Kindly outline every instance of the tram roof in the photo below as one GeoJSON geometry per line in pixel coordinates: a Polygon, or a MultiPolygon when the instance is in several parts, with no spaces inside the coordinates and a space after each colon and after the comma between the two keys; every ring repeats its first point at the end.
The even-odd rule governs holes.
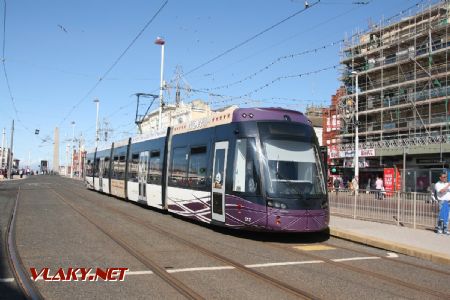
{"type": "Polygon", "coordinates": [[[180,134],[186,132],[202,129],[235,122],[262,121],[280,121],[289,120],[293,122],[303,123],[311,126],[311,124],[307,117],[302,113],[297,111],[280,108],[241,108],[231,107],[223,111],[215,112],[207,117],[198,119],[185,123],[174,126],[173,130],[174,134],[180,134]]]}
{"type": "MultiPolygon", "coordinates": [[[[289,120],[293,122],[301,123],[312,126],[308,118],[301,112],[277,107],[263,108],[238,108],[234,106],[223,110],[214,112],[210,115],[206,117],[197,119],[177,125],[173,126],[173,134],[175,135],[183,133],[226,124],[233,122],[264,121],[284,121],[289,120]]],[[[133,143],[166,136],[167,128],[163,128],[154,132],[137,135],[131,138],[133,143]]],[[[114,142],[114,147],[125,146],[128,142],[128,138],[123,140],[114,142]]],[[[99,147],[98,151],[110,148],[111,145],[106,145],[102,147],[99,147]]]]}

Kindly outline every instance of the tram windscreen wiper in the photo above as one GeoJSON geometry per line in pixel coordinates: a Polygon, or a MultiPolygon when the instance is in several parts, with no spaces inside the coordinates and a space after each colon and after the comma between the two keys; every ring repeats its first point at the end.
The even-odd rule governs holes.
{"type": "Polygon", "coordinates": [[[287,178],[287,177],[283,175],[278,171],[275,174],[277,178],[284,180],[284,182],[288,184],[298,195],[301,199],[303,196],[303,195],[297,188],[294,182],[291,182],[291,180],[287,178]]]}

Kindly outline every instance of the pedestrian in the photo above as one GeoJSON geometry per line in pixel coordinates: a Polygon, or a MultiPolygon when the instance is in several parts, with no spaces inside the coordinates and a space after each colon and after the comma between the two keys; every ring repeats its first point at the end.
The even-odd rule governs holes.
{"type": "Polygon", "coordinates": [[[369,176],[366,188],[366,194],[369,194],[371,189],[371,179],[369,176]]]}
{"type": "Polygon", "coordinates": [[[340,184],[340,181],[338,177],[336,177],[333,182],[333,184],[336,194],[338,193],[340,184]]]}
{"type": "Polygon", "coordinates": [[[357,176],[353,177],[353,178],[351,182],[353,190],[354,195],[358,195],[359,186],[358,177],[357,176]]]}
{"type": "Polygon", "coordinates": [[[375,183],[375,188],[377,192],[376,195],[376,199],[381,200],[382,200],[382,191],[384,187],[382,178],[378,176],[377,175],[377,179],[375,183]]]}
{"type": "Polygon", "coordinates": [[[439,212],[436,231],[438,234],[442,233],[449,234],[448,227],[449,212],[450,190],[450,182],[447,181],[447,172],[441,172],[439,177],[439,181],[435,185],[435,189],[438,201],[439,201],[439,212]]]}

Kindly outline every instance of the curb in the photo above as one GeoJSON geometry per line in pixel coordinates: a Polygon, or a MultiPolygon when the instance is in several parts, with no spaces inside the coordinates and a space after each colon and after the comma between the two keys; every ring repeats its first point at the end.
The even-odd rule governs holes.
{"type": "Polygon", "coordinates": [[[375,247],[399,253],[406,255],[423,259],[431,261],[437,263],[442,264],[446,264],[450,265],[450,256],[428,250],[407,245],[399,243],[395,243],[385,240],[368,236],[359,235],[352,232],[338,229],[334,228],[330,228],[330,235],[339,238],[351,241],[358,243],[375,247]]]}

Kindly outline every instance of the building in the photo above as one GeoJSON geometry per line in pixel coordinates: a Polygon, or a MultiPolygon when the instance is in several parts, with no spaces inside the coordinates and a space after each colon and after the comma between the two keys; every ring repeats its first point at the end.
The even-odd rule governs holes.
{"type": "Polygon", "coordinates": [[[0,169],[6,169],[8,164],[9,155],[10,151],[9,148],[1,148],[0,146],[0,169]]]}
{"type": "Polygon", "coordinates": [[[320,146],[324,145],[323,140],[323,118],[324,108],[320,106],[307,106],[305,114],[311,122],[319,142],[320,146]]]}
{"type": "MultiPolygon", "coordinates": [[[[211,110],[208,104],[200,100],[195,100],[190,103],[186,104],[181,101],[178,105],[172,104],[164,106],[162,114],[162,128],[179,124],[206,117],[211,114],[211,110]]],[[[155,110],[147,115],[144,119],[141,124],[141,129],[142,133],[152,132],[158,129],[159,119],[159,110],[155,110]]]]}
{"type": "Polygon", "coordinates": [[[338,156],[334,162],[348,168],[347,172],[352,171],[355,146],[355,130],[357,125],[359,130],[360,186],[365,187],[368,178],[381,174],[388,168],[393,168],[396,174],[397,181],[394,185],[408,191],[426,191],[430,184],[437,181],[437,173],[444,168],[448,168],[450,159],[449,96],[450,91],[449,78],[449,42],[450,2],[442,1],[434,5],[419,6],[412,16],[406,17],[402,15],[385,20],[363,32],[355,34],[347,40],[343,49],[341,63],[343,67],[342,80],[347,95],[341,96],[337,106],[341,121],[340,133],[335,137],[340,139],[338,156]]]}

